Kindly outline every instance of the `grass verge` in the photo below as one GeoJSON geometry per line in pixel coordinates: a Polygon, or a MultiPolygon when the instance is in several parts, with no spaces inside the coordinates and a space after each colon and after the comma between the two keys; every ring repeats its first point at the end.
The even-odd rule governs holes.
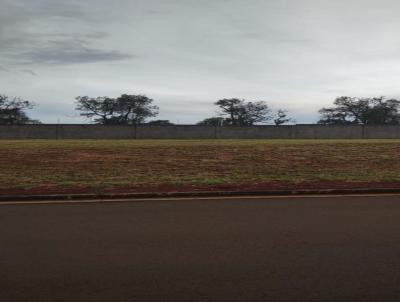
{"type": "Polygon", "coordinates": [[[32,194],[78,192],[98,193],[105,192],[124,192],[204,190],[234,190],[249,189],[262,190],[282,188],[325,188],[379,186],[400,186],[400,140],[394,140],[181,140],[106,140],[21,140],[17,141],[0,141],[0,194],[32,194]]]}

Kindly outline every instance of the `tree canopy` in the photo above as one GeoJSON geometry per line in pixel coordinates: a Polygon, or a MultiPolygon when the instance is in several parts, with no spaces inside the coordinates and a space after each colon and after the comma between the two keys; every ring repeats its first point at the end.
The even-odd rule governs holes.
{"type": "Polygon", "coordinates": [[[117,98],[102,97],[92,98],[85,96],[76,98],[77,102],[77,110],[82,111],[81,115],[94,120],[94,122],[107,125],[114,124],[119,125],[140,124],[144,123],[147,118],[153,117],[158,114],[158,107],[152,104],[153,100],[144,95],[132,95],[124,94],[117,98]]]}
{"type": "Polygon", "coordinates": [[[281,109],[279,109],[276,113],[276,115],[274,119],[274,124],[278,126],[281,125],[288,123],[292,123],[296,121],[292,119],[292,118],[288,116],[287,110],[281,109]]]}
{"type": "Polygon", "coordinates": [[[212,118],[207,118],[197,123],[197,125],[210,126],[218,126],[231,125],[231,121],[229,118],[219,117],[210,117],[212,118]]]}
{"type": "Polygon", "coordinates": [[[242,126],[248,126],[253,125],[257,123],[263,123],[267,122],[272,118],[270,115],[270,110],[268,106],[265,102],[261,101],[253,102],[248,102],[242,99],[234,98],[229,99],[222,99],[216,102],[215,105],[219,106],[221,115],[227,117],[226,120],[229,124],[233,125],[242,126]]]}
{"type": "Polygon", "coordinates": [[[34,105],[32,102],[15,97],[11,98],[5,95],[0,95],[0,124],[3,125],[28,124],[34,124],[41,123],[37,120],[34,120],[28,117],[25,111],[34,107],[34,105]]]}
{"type": "Polygon", "coordinates": [[[175,124],[171,122],[168,120],[153,120],[146,123],[146,125],[165,126],[172,125],[173,125],[175,124]]]}
{"type": "MultiPolygon", "coordinates": [[[[147,120],[158,115],[159,108],[153,104],[153,100],[144,95],[135,95],[124,94],[115,98],[105,97],[96,97],[80,96],[76,98],[76,109],[81,111],[80,115],[86,117],[99,124],[110,125],[136,125],[140,124],[157,125],[174,125],[168,120],[147,120]]],[[[318,124],[335,125],[400,125],[400,100],[395,98],[375,97],[367,98],[342,96],[335,99],[332,107],[326,107],[319,110],[320,118],[318,124]]],[[[213,103],[219,108],[218,112],[220,116],[207,118],[197,123],[198,125],[221,126],[249,126],[257,124],[269,124],[282,125],[288,123],[295,123],[295,120],[288,116],[287,110],[282,109],[272,112],[267,103],[263,101],[256,101],[252,102],[237,98],[224,98],[213,103]]],[[[35,106],[32,102],[16,97],[10,97],[0,94],[0,125],[29,124],[41,123],[40,121],[31,119],[25,112],[35,106]]]]}
{"type": "Polygon", "coordinates": [[[321,114],[321,118],[318,123],[321,124],[336,124],[343,125],[350,124],[373,125],[400,125],[400,115],[399,111],[400,105],[400,100],[394,99],[386,99],[385,97],[361,98],[342,96],[343,97],[336,98],[334,102],[334,107],[327,108],[323,108],[318,112],[321,114]]]}

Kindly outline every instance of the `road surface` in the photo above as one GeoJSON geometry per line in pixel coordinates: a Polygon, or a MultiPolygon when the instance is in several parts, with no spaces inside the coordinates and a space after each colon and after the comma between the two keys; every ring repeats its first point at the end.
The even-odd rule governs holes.
{"type": "Polygon", "coordinates": [[[207,200],[172,200],[102,203],[0,205],[0,301],[8,302],[21,301],[73,301],[92,302],[113,301],[301,301],[400,301],[400,196],[250,198],[207,200]]]}

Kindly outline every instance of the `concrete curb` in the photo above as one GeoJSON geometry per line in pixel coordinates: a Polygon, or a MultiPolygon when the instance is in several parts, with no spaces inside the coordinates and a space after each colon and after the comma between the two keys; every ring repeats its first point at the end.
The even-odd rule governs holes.
{"type": "Polygon", "coordinates": [[[280,190],[258,191],[243,191],[239,192],[231,191],[218,191],[214,192],[210,191],[196,192],[161,192],[135,193],[83,194],[65,194],[43,195],[6,195],[0,196],[0,202],[37,201],[65,201],[88,200],[117,200],[166,198],[209,197],[229,197],[252,196],[283,196],[306,195],[343,195],[366,194],[400,194],[400,188],[362,188],[358,189],[321,189],[315,190],[311,189],[299,190],[280,190]]]}

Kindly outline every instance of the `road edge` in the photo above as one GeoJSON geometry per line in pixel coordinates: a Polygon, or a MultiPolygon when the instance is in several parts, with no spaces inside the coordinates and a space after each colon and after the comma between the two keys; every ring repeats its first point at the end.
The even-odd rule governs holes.
{"type": "Polygon", "coordinates": [[[247,191],[209,191],[187,192],[158,192],[136,193],[115,193],[93,194],[61,194],[39,195],[0,195],[0,202],[37,201],[63,201],[86,200],[107,200],[140,199],[172,198],[221,197],[259,196],[278,196],[313,195],[340,195],[369,194],[400,194],[400,188],[361,188],[357,189],[312,189],[290,190],[247,191]]]}

